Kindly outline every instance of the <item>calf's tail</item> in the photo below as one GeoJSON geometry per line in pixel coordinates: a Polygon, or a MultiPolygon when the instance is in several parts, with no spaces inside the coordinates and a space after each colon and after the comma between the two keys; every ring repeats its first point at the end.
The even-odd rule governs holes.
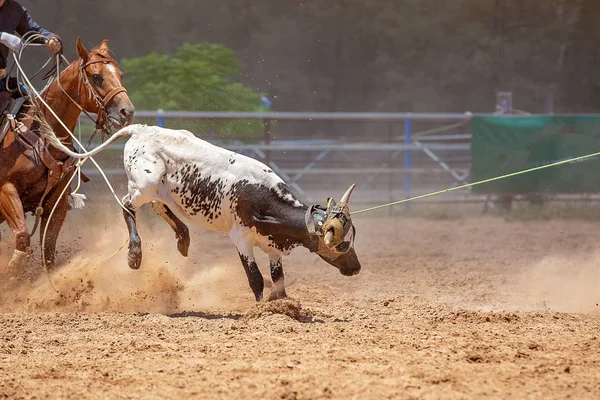
{"type": "Polygon", "coordinates": [[[121,138],[125,137],[129,137],[143,130],[147,125],[135,124],[127,126],[121,129],[114,134],[105,142],[88,152],[78,153],[73,151],[63,144],[43,117],[36,116],[36,120],[38,120],[40,127],[40,136],[48,141],[53,146],[73,158],[80,159],[91,157],[99,153],[121,138]]]}

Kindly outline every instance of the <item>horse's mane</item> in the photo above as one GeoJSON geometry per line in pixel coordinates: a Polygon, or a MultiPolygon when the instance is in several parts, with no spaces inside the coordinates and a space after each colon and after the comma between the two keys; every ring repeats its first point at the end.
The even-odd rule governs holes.
{"type": "Polygon", "coordinates": [[[119,64],[114,58],[112,55],[100,50],[100,46],[95,47],[89,51],[89,54],[92,55],[99,57],[108,61],[112,63],[118,68],[120,69],[120,65],[119,64]]]}

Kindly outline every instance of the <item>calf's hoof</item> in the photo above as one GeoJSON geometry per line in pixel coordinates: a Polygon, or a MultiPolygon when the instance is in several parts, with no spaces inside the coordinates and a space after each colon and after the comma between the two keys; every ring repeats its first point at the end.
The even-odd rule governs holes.
{"type": "Polygon", "coordinates": [[[128,264],[131,269],[135,269],[136,270],[140,268],[142,259],[142,255],[141,251],[130,251],[128,255],[128,264]]]}
{"type": "Polygon", "coordinates": [[[286,294],[285,290],[283,291],[272,291],[269,296],[268,301],[272,301],[276,300],[283,299],[287,298],[287,294],[286,294]]]}
{"type": "Polygon", "coordinates": [[[264,285],[265,288],[270,289],[272,288],[272,282],[270,278],[270,277],[263,275],[264,285]]]}
{"type": "Polygon", "coordinates": [[[190,240],[189,235],[181,236],[176,234],[177,238],[177,244],[178,250],[182,256],[187,257],[190,244],[190,240]]]}

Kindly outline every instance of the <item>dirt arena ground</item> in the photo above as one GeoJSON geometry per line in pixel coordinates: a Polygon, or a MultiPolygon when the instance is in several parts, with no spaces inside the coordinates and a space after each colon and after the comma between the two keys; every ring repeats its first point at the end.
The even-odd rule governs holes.
{"type": "MultiPolygon", "coordinates": [[[[162,220],[148,212],[140,214],[139,223],[146,258],[140,271],[129,271],[124,250],[108,261],[99,262],[125,243],[126,229],[119,210],[108,204],[92,204],[84,211],[71,212],[60,241],[62,266],[50,276],[58,294],[51,287],[45,275],[39,273],[35,256],[28,270],[30,280],[17,287],[3,281],[0,291],[0,398],[103,398],[144,399],[185,398],[339,399],[504,398],[598,398],[600,390],[600,223],[570,220],[509,222],[497,217],[448,220],[372,217],[355,218],[358,233],[356,248],[364,269],[358,276],[348,278],[301,248],[284,261],[288,294],[293,300],[256,304],[232,244],[224,235],[192,228],[192,247],[187,260],[177,254],[174,235],[162,220]]],[[[3,226],[0,264],[5,265],[12,247],[12,237],[3,226]]],[[[261,255],[263,273],[267,273],[266,258],[261,255]]]]}

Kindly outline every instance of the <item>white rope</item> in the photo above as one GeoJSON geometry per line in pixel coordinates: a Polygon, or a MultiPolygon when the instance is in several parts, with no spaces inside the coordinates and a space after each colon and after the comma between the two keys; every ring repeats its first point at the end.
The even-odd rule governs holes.
{"type": "MultiPolygon", "coordinates": [[[[75,142],[78,145],[83,149],[84,147],[82,144],[66,126],[62,120],[58,117],[54,111],[45,101],[35,89],[25,74],[14,52],[13,55],[17,67],[23,76],[27,85],[31,91],[35,94],[36,98],[40,100],[56,119],[75,142]]],[[[96,162],[93,157],[88,157],[99,171],[106,182],[114,197],[118,203],[124,210],[129,211],[124,206],[118,197],[114,189],[105,174],[101,167],[96,162]]],[[[78,169],[89,159],[85,158],[78,163],[78,169]]]]}
{"type": "MultiPolygon", "coordinates": [[[[73,174],[68,183],[63,190],[57,201],[52,209],[47,221],[42,237],[42,261],[44,270],[53,289],[56,291],[49,276],[46,262],[45,245],[47,231],[59,201],[65,194],[76,175],[81,177],[81,167],[89,158],[99,171],[117,202],[122,209],[131,214],[131,213],[122,203],[118,197],[112,185],[106,176],[103,170],[96,161],[92,157],[88,157],[77,162],[76,166],[77,174],[73,174]]],[[[50,107],[36,90],[24,71],[19,61],[23,50],[26,46],[23,47],[19,53],[19,57],[13,52],[14,61],[22,78],[23,78],[30,91],[34,94],[34,102],[40,100],[60,124],[76,143],[83,149],[84,147],[80,141],[66,126],[63,121],[59,118],[51,107],[50,107]]],[[[120,251],[124,245],[114,253],[109,258],[120,251]]],[[[50,86],[50,81],[44,89],[45,90],[50,86]]],[[[57,74],[61,73],[59,72],[57,63],[57,74]]],[[[80,181],[77,188],[79,190],[80,181]]],[[[28,42],[26,45],[30,45],[28,42]]]]}
{"type": "Polygon", "coordinates": [[[113,257],[117,254],[128,244],[129,240],[129,238],[127,238],[125,242],[113,253],[109,256],[103,259],[98,262],[100,265],[113,257]]]}
{"type": "Polygon", "coordinates": [[[64,188],[54,205],[52,209],[46,224],[45,223],[44,231],[42,235],[42,244],[41,242],[42,250],[42,262],[43,268],[47,275],[53,288],[54,288],[50,279],[46,261],[45,248],[45,242],[48,228],[51,224],[51,219],[60,201],[66,192],[69,188],[76,175],[77,174],[73,174],[64,188]]]}
{"type": "MultiPolygon", "coordinates": [[[[75,189],[72,193],[77,193],[81,186],[81,168],[77,168],[78,181],[77,185],[75,189]]],[[[81,122],[79,117],[77,120],[78,142],[79,140],[80,144],[82,140],[81,127],[81,122]]]]}
{"type": "MultiPolygon", "coordinates": [[[[46,37],[38,33],[28,32],[23,36],[22,41],[23,45],[19,51],[18,59],[20,60],[22,56],[25,49],[32,46],[37,47],[45,46],[45,44],[39,43],[33,43],[34,41],[39,40],[46,40],[46,37]]],[[[19,68],[19,64],[17,62],[18,72],[18,81],[22,82],[21,75],[27,77],[21,68],[19,68]]],[[[46,84],[40,93],[43,93],[52,83],[55,78],[51,77],[48,80],[46,84]]],[[[51,57],[38,72],[38,73],[53,59],[51,57]]],[[[57,72],[59,69],[59,65],[57,62],[57,72]]],[[[16,61],[16,54],[13,53],[13,58],[14,56],[16,61]]],[[[23,95],[23,93],[20,94],[23,95]]]]}

